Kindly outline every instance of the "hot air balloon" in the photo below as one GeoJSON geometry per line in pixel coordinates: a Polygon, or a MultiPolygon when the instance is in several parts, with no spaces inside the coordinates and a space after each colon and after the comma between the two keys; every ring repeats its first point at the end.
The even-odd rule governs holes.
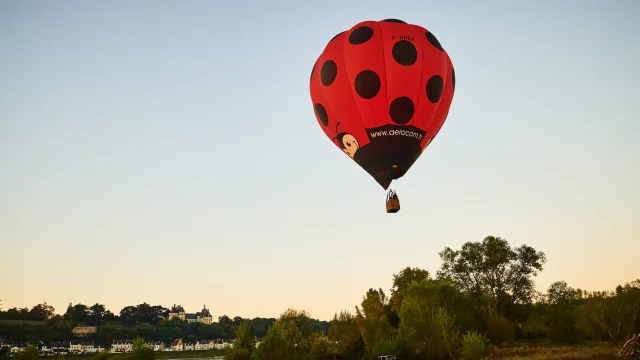
{"type": "MultiPolygon", "coordinates": [[[[422,27],[395,19],[387,19],[380,21],[364,21],[333,37],[315,62],[310,78],[310,94],[316,118],[325,135],[342,151],[372,176],[383,189],[387,190],[392,181],[405,175],[410,168],[439,132],[448,115],[455,88],[455,73],[451,60],[434,34],[422,27]]],[[[395,191],[389,189],[386,200],[387,213],[394,213],[400,210],[399,200],[395,191]]]]}

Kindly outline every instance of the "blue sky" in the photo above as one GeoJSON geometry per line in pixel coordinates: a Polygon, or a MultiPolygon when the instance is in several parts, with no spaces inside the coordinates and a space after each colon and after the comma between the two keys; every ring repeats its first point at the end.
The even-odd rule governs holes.
{"type": "Polygon", "coordinates": [[[438,251],[491,235],[505,237],[513,246],[525,243],[547,253],[548,263],[536,282],[541,290],[557,279],[587,290],[609,289],[638,277],[635,252],[626,250],[640,235],[640,107],[634,104],[640,93],[639,3],[635,1],[425,1],[233,1],[5,1],[0,4],[0,216],[2,308],[30,306],[45,300],[63,312],[68,303],[102,303],[115,312],[132,303],[183,304],[189,312],[207,305],[214,315],[277,316],[289,307],[307,309],[315,318],[328,319],[339,309],[352,310],[369,287],[391,288],[392,275],[408,265],[436,271],[440,264],[438,251]],[[363,170],[331,144],[315,121],[308,87],[309,75],[316,58],[333,36],[363,20],[397,18],[426,27],[436,35],[453,60],[456,72],[456,91],[449,117],[438,137],[405,177],[395,183],[403,208],[399,214],[384,213],[384,190],[363,170]]]}

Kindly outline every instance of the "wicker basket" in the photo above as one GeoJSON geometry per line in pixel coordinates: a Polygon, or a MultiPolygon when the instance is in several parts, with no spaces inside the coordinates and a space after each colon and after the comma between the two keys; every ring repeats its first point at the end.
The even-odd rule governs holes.
{"type": "Polygon", "coordinates": [[[387,199],[386,205],[387,213],[396,213],[400,210],[400,206],[399,199],[395,198],[396,199],[392,198],[388,200],[387,199]]]}

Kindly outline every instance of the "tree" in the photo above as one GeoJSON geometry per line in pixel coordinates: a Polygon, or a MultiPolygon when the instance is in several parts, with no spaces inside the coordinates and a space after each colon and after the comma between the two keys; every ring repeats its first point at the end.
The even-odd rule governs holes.
{"type": "Polygon", "coordinates": [[[232,321],[227,315],[223,315],[218,318],[218,323],[221,325],[232,325],[233,322],[232,321]]]}
{"type": "Polygon", "coordinates": [[[578,299],[578,292],[572,288],[564,281],[556,281],[550,285],[544,298],[547,308],[547,312],[545,324],[550,338],[557,341],[567,341],[572,342],[578,339],[578,332],[576,326],[576,303],[578,299]]]}
{"type": "Polygon", "coordinates": [[[277,325],[273,325],[268,329],[266,334],[260,343],[255,353],[258,360],[276,360],[287,359],[290,352],[288,343],[281,328],[277,325]]]}
{"type": "Polygon", "coordinates": [[[233,347],[225,348],[225,359],[234,360],[246,360],[250,359],[256,347],[256,342],[255,337],[250,331],[250,325],[248,321],[243,321],[238,327],[236,331],[236,340],[233,347]]]}
{"type": "Polygon", "coordinates": [[[310,339],[313,333],[313,326],[312,321],[307,311],[290,308],[280,315],[280,316],[276,321],[274,326],[279,326],[291,352],[291,357],[289,358],[293,360],[302,359],[309,355],[311,351],[311,346],[310,339]]]}
{"type": "Polygon", "coordinates": [[[511,248],[506,240],[499,237],[488,236],[481,242],[466,242],[460,250],[455,251],[447,247],[440,253],[440,257],[443,262],[437,278],[447,278],[452,280],[464,291],[479,296],[485,293],[497,301],[498,309],[509,304],[526,303],[530,302],[535,290],[533,279],[543,268],[546,258],[545,254],[527,245],[522,245],[517,248],[511,248]]]}
{"type": "Polygon", "coordinates": [[[393,274],[393,286],[391,290],[391,296],[389,301],[391,308],[391,310],[397,312],[400,308],[405,292],[412,283],[422,281],[431,277],[428,271],[415,267],[416,268],[406,267],[397,274],[393,274]]]}
{"type": "Polygon", "coordinates": [[[87,324],[95,326],[103,323],[103,319],[107,312],[105,306],[101,304],[97,303],[88,308],[87,320],[87,324]]]}
{"type": "Polygon", "coordinates": [[[577,300],[578,294],[576,290],[572,288],[564,281],[556,281],[550,285],[545,296],[545,300],[547,304],[556,306],[561,305],[567,305],[572,303],[577,300]]]}
{"type": "Polygon", "coordinates": [[[155,360],[155,354],[153,350],[146,342],[143,338],[138,337],[134,341],[132,345],[132,351],[130,355],[129,353],[130,360],[155,360]]]}
{"type": "Polygon", "coordinates": [[[13,356],[13,360],[38,360],[38,347],[35,345],[28,345],[24,350],[17,353],[13,356]]]}
{"type": "Polygon", "coordinates": [[[414,283],[408,288],[401,308],[399,313],[400,319],[398,334],[403,343],[408,344],[414,354],[419,358],[436,358],[440,359],[455,356],[457,352],[460,339],[460,329],[464,327],[469,328],[469,324],[462,325],[458,318],[463,318],[470,309],[466,296],[460,292],[456,286],[448,280],[431,280],[427,279],[418,283],[414,283]]]}
{"type": "Polygon", "coordinates": [[[341,311],[340,314],[335,314],[328,332],[328,337],[335,345],[333,351],[335,355],[347,358],[360,358],[364,354],[365,346],[364,342],[362,338],[356,317],[350,313],[345,311],[341,311]]]}
{"type": "Polygon", "coordinates": [[[46,301],[41,304],[36,305],[29,311],[29,316],[31,320],[42,321],[48,320],[55,315],[55,309],[53,306],[49,305],[46,302],[46,301]]]}
{"type": "Polygon", "coordinates": [[[247,351],[251,355],[254,351],[256,347],[256,341],[255,336],[251,333],[250,328],[250,321],[243,321],[238,327],[236,331],[236,340],[234,344],[234,348],[239,349],[243,349],[247,351]]]}
{"type": "Polygon", "coordinates": [[[167,317],[168,313],[168,309],[158,305],[152,306],[145,302],[145,303],[134,306],[125,306],[120,312],[120,317],[123,322],[130,325],[140,322],[148,323],[154,325],[156,325],[160,321],[167,317]]]}
{"type": "Polygon", "coordinates": [[[371,287],[364,296],[360,307],[356,306],[356,317],[365,345],[366,351],[371,352],[375,343],[381,340],[386,340],[392,337],[394,329],[388,318],[387,307],[387,299],[386,295],[382,289],[375,290],[371,287]]]}
{"type": "Polygon", "coordinates": [[[70,320],[76,323],[84,323],[87,321],[88,313],[88,308],[85,304],[80,304],[73,305],[70,303],[64,316],[65,318],[70,320]]]}

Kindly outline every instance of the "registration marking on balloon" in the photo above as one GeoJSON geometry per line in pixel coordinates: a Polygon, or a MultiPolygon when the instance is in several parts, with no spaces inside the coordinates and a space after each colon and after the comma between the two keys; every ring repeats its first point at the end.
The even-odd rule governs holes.
{"type": "Polygon", "coordinates": [[[391,38],[392,42],[393,41],[397,39],[398,40],[405,40],[413,42],[415,42],[415,39],[413,37],[409,36],[398,36],[392,35],[391,38]]]}

